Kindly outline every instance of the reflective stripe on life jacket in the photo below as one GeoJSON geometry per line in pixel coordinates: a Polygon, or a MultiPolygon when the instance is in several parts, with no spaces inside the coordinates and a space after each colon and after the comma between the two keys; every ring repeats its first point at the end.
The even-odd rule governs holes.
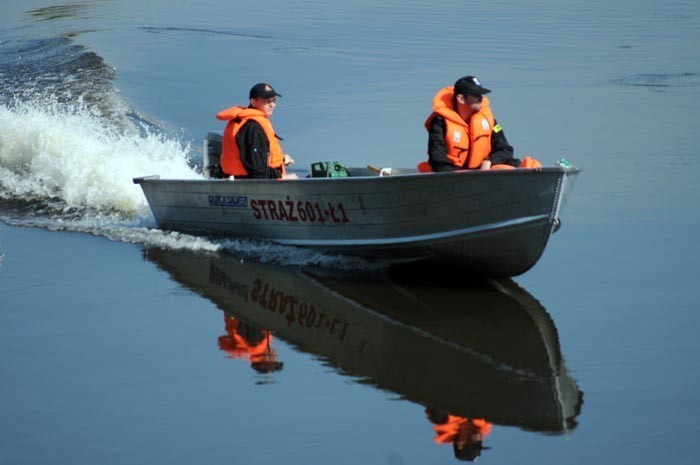
{"type": "Polygon", "coordinates": [[[263,129],[268,139],[270,152],[267,163],[270,168],[280,168],[285,172],[283,160],[283,152],[270,121],[263,111],[252,108],[247,108],[239,106],[236,106],[223,110],[216,115],[217,119],[224,121],[228,121],[223,134],[221,165],[225,174],[237,176],[247,176],[248,172],[242,162],[237,142],[236,137],[241,128],[250,120],[257,122],[263,129]]]}
{"type": "Polygon", "coordinates": [[[495,121],[488,98],[483,97],[481,109],[470,117],[468,123],[461,118],[454,108],[454,87],[450,86],[444,88],[437,93],[433,100],[433,113],[426,119],[425,126],[429,131],[430,124],[435,116],[439,115],[444,118],[446,125],[446,131],[445,138],[448,160],[457,167],[463,167],[472,169],[480,167],[484,159],[489,157],[491,150],[491,138],[495,121]]]}

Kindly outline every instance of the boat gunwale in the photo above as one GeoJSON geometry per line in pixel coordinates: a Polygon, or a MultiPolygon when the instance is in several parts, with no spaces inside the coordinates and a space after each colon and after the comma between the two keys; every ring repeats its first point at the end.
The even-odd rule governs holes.
{"type": "Polygon", "coordinates": [[[298,185],[302,183],[344,183],[358,181],[383,180],[380,182],[386,182],[390,180],[401,180],[425,178],[464,176],[514,176],[531,175],[535,173],[558,173],[574,175],[580,174],[583,170],[577,167],[555,167],[530,168],[507,170],[465,170],[445,172],[435,172],[427,173],[415,172],[399,173],[383,176],[378,175],[372,176],[324,177],[306,177],[295,179],[219,179],[205,177],[193,179],[163,178],[159,175],[151,175],[133,178],[134,184],[157,183],[179,184],[202,183],[212,183],[216,184],[224,182],[242,182],[246,184],[265,184],[276,185],[282,183],[286,185],[298,185]]]}

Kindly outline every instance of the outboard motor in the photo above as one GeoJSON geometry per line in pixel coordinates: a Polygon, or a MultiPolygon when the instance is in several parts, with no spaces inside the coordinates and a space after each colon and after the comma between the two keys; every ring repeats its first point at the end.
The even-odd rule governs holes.
{"type": "Polygon", "coordinates": [[[208,133],[204,142],[203,151],[203,170],[205,177],[222,179],[224,176],[221,166],[222,142],[222,136],[217,133],[210,132],[208,133]]]}

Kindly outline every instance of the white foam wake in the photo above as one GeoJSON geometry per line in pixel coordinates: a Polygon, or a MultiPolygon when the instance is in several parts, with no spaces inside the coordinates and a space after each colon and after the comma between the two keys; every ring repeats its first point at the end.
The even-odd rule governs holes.
{"type": "Polygon", "coordinates": [[[0,104],[0,196],[7,198],[36,199],[57,198],[69,207],[121,212],[125,215],[147,212],[147,204],[139,186],[132,184],[132,178],[152,174],[159,174],[163,177],[190,179],[201,177],[188,163],[189,146],[143,128],[118,126],[79,103],[69,107],[54,102],[30,101],[8,106],[0,104]]]}
{"type": "MultiPolygon", "coordinates": [[[[291,266],[311,267],[324,270],[351,271],[379,271],[385,269],[385,264],[373,262],[359,257],[355,257],[326,254],[312,250],[276,244],[259,240],[245,239],[228,239],[217,237],[196,236],[174,231],[164,231],[157,228],[151,216],[136,216],[126,220],[118,214],[93,214],[78,218],[63,218],[34,216],[20,217],[0,217],[3,222],[16,227],[35,227],[53,231],[64,231],[84,233],[123,243],[131,243],[149,248],[153,247],[176,251],[181,250],[196,252],[221,252],[230,254],[244,260],[250,260],[261,263],[291,266]]],[[[3,226],[0,222],[0,234],[3,226]]],[[[0,254],[0,265],[3,258],[0,254]]]]}

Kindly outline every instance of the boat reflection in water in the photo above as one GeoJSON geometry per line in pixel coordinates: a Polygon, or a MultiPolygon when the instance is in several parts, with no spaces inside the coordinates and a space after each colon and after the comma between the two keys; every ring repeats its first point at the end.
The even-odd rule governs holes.
{"type": "Polygon", "coordinates": [[[144,252],[147,259],[172,275],[175,280],[210,300],[223,310],[226,333],[219,338],[219,347],[233,357],[247,358],[257,372],[272,373],[283,368],[273,348],[273,335],[289,342],[301,350],[320,356],[342,372],[424,406],[427,418],[434,424],[435,442],[453,444],[457,458],[472,459],[480,454],[492,424],[515,426],[528,430],[549,433],[564,433],[574,428],[582,403],[582,393],[567,372],[561,353],[556,328],[550,316],[536,299],[509,279],[468,284],[431,273],[414,273],[410,276],[389,275],[358,277],[324,275],[295,268],[248,263],[227,255],[149,249],[144,252]]]}

